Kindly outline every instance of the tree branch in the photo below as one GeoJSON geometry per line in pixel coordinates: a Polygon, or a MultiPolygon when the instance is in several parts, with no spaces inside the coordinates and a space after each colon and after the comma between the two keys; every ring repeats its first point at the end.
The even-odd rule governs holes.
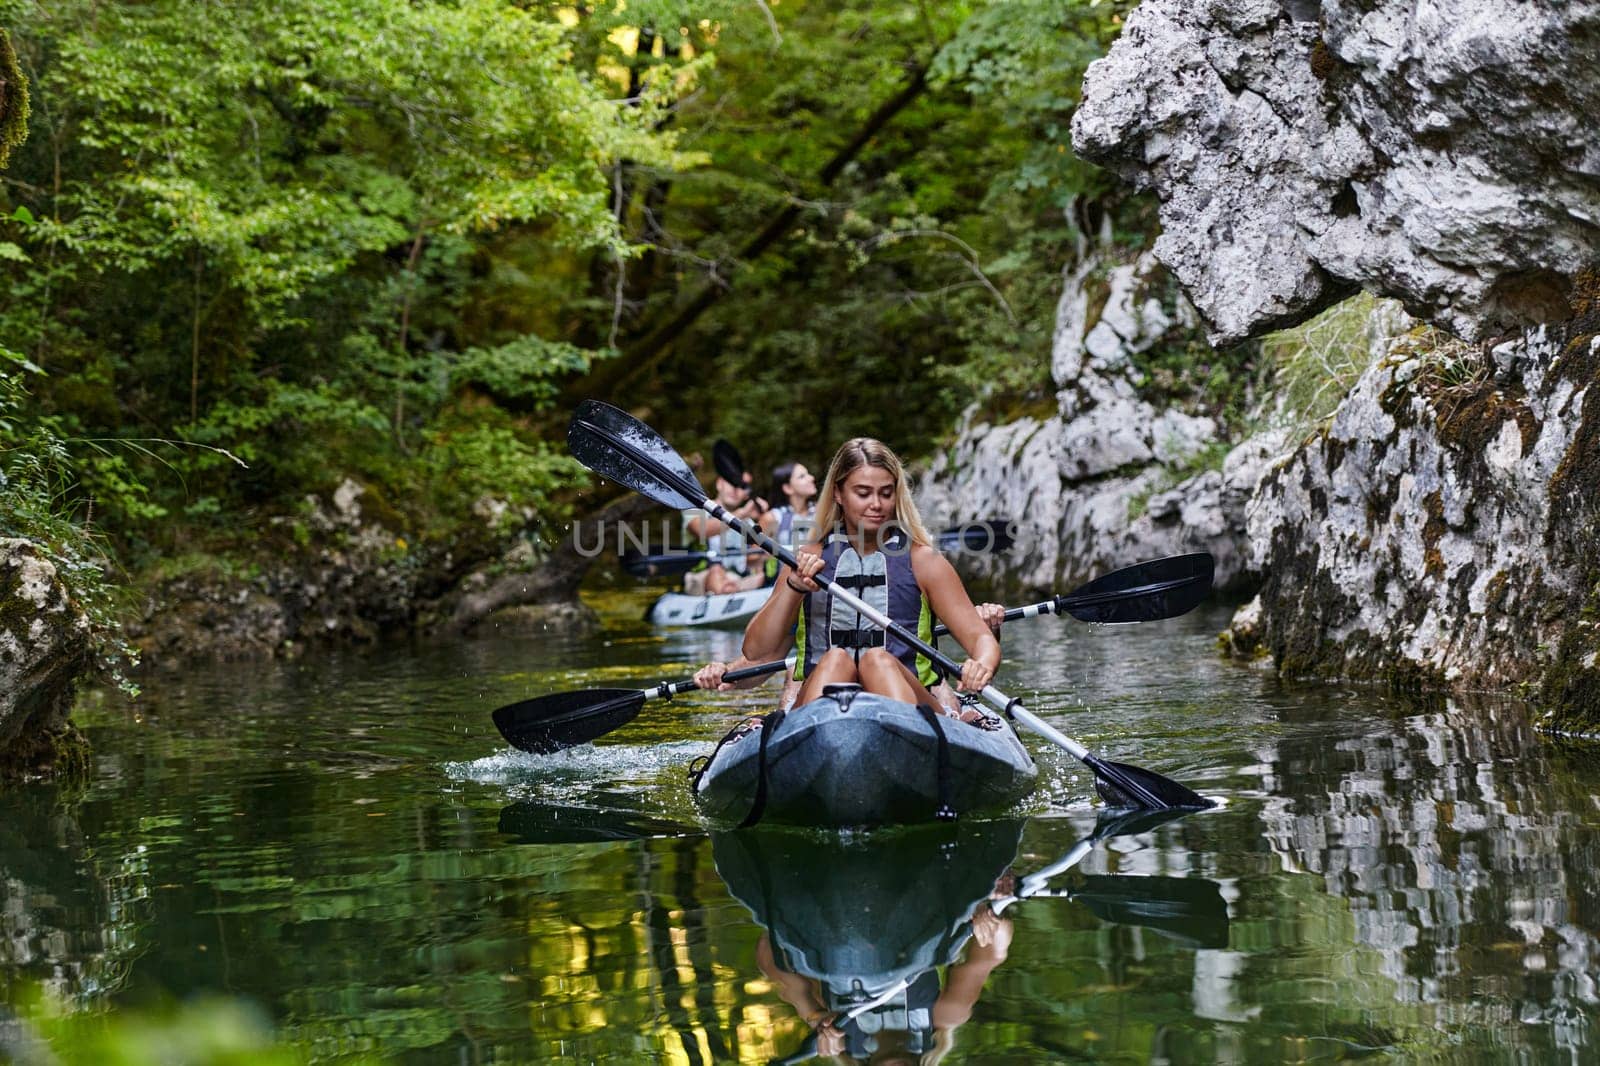
{"type": "MultiPolygon", "coordinates": [[[[706,284],[662,326],[626,347],[619,357],[604,363],[599,369],[568,384],[567,393],[571,400],[583,395],[611,395],[667,357],[673,343],[689,329],[699,317],[731,289],[731,285],[706,284]]],[[[877,108],[846,145],[837,152],[818,174],[818,184],[828,187],[882,129],[927,89],[926,64],[916,67],[905,87],[877,108]]],[[[758,233],[744,245],[737,258],[746,262],[760,256],[791,230],[803,207],[793,200],[758,233]]]]}

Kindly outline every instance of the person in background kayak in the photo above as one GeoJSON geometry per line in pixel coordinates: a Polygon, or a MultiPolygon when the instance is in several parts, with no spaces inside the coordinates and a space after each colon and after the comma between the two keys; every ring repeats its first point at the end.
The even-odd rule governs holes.
{"type": "MultiPolygon", "coordinates": [[[[760,549],[746,543],[741,535],[705,511],[697,509],[686,513],[685,526],[686,533],[705,550],[715,551],[723,558],[685,576],[685,591],[694,595],[731,593],[762,587],[768,579],[760,564],[763,554],[760,549]]],[[[718,475],[715,481],[715,497],[718,503],[741,519],[756,520],[766,511],[766,503],[751,492],[747,486],[737,486],[718,475]]]]}
{"type": "MultiPolygon", "coordinates": [[[[760,524],[763,531],[783,546],[792,550],[810,530],[814,513],[814,500],[817,494],[817,480],[804,465],[798,462],[785,462],[772,470],[772,492],[769,499],[783,501],[761,516],[760,524]]],[[[776,559],[769,557],[763,562],[768,585],[776,581],[780,565],[776,559]]]]}
{"type": "Polygon", "coordinates": [[[902,462],[884,443],[870,438],[856,438],[843,444],[831,462],[819,496],[813,537],[796,552],[797,569],[782,568],[772,596],[746,627],[742,650],[744,661],[759,662],[784,657],[794,646],[798,660],[794,677],[802,683],[794,702],[800,706],[818,697],[827,683],[858,683],[866,690],[907,703],[946,706],[929,691],[938,681],[931,662],[826,591],[816,578],[833,579],[929,642],[935,617],[941,619],[967,654],[958,687],[972,693],[987,686],[1001,660],[1000,645],[972,603],[954,567],[936,550],[913,500],[902,462]]]}

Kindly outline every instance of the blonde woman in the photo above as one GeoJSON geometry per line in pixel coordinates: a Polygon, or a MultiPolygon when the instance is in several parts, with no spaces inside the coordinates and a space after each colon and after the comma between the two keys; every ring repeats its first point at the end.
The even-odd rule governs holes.
{"type": "MultiPolygon", "coordinates": [[[[834,580],[928,642],[937,617],[968,654],[958,686],[973,693],[988,685],[1001,660],[1000,645],[973,604],[954,568],[935,548],[914,503],[903,464],[888,446],[872,438],[855,438],[842,445],[831,462],[818,498],[813,538],[796,551],[797,569],[781,568],[773,595],[745,629],[742,661],[757,662],[784,657],[794,646],[798,660],[795,676],[801,683],[794,705],[803,705],[818,697],[828,683],[858,683],[867,691],[912,704],[943,705],[929,690],[939,681],[930,661],[829,593],[817,579],[834,580]]],[[[722,663],[712,663],[696,677],[703,688],[721,688],[722,663]]]]}

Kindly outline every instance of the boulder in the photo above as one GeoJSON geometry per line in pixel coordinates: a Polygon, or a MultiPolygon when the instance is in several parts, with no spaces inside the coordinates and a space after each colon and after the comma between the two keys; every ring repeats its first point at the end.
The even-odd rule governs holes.
{"type": "Polygon", "coordinates": [[[47,771],[67,756],[81,758],[81,741],[68,719],[80,677],[93,666],[91,623],[79,605],[75,603],[50,559],[31,541],[15,538],[0,539],[0,776],[15,776],[47,771]]]}

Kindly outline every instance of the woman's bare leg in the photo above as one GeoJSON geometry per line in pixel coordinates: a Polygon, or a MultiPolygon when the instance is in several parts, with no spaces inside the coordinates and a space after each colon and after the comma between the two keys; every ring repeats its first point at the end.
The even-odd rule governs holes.
{"type": "Polygon", "coordinates": [[[800,706],[820,696],[825,685],[839,683],[860,683],[861,679],[852,656],[844,649],[834,648],[824,654],[814,669],[807,673],[794,705],[800,706]]]}
{"type": "Polygon", "coordinates": [[[872,648],[862,654],[859,669],[862,684],[865,690],[908,703],[915,704],[925,703],[937,710],[942,710],[941,704],[905,665],[883,648],[872,648]]]}

